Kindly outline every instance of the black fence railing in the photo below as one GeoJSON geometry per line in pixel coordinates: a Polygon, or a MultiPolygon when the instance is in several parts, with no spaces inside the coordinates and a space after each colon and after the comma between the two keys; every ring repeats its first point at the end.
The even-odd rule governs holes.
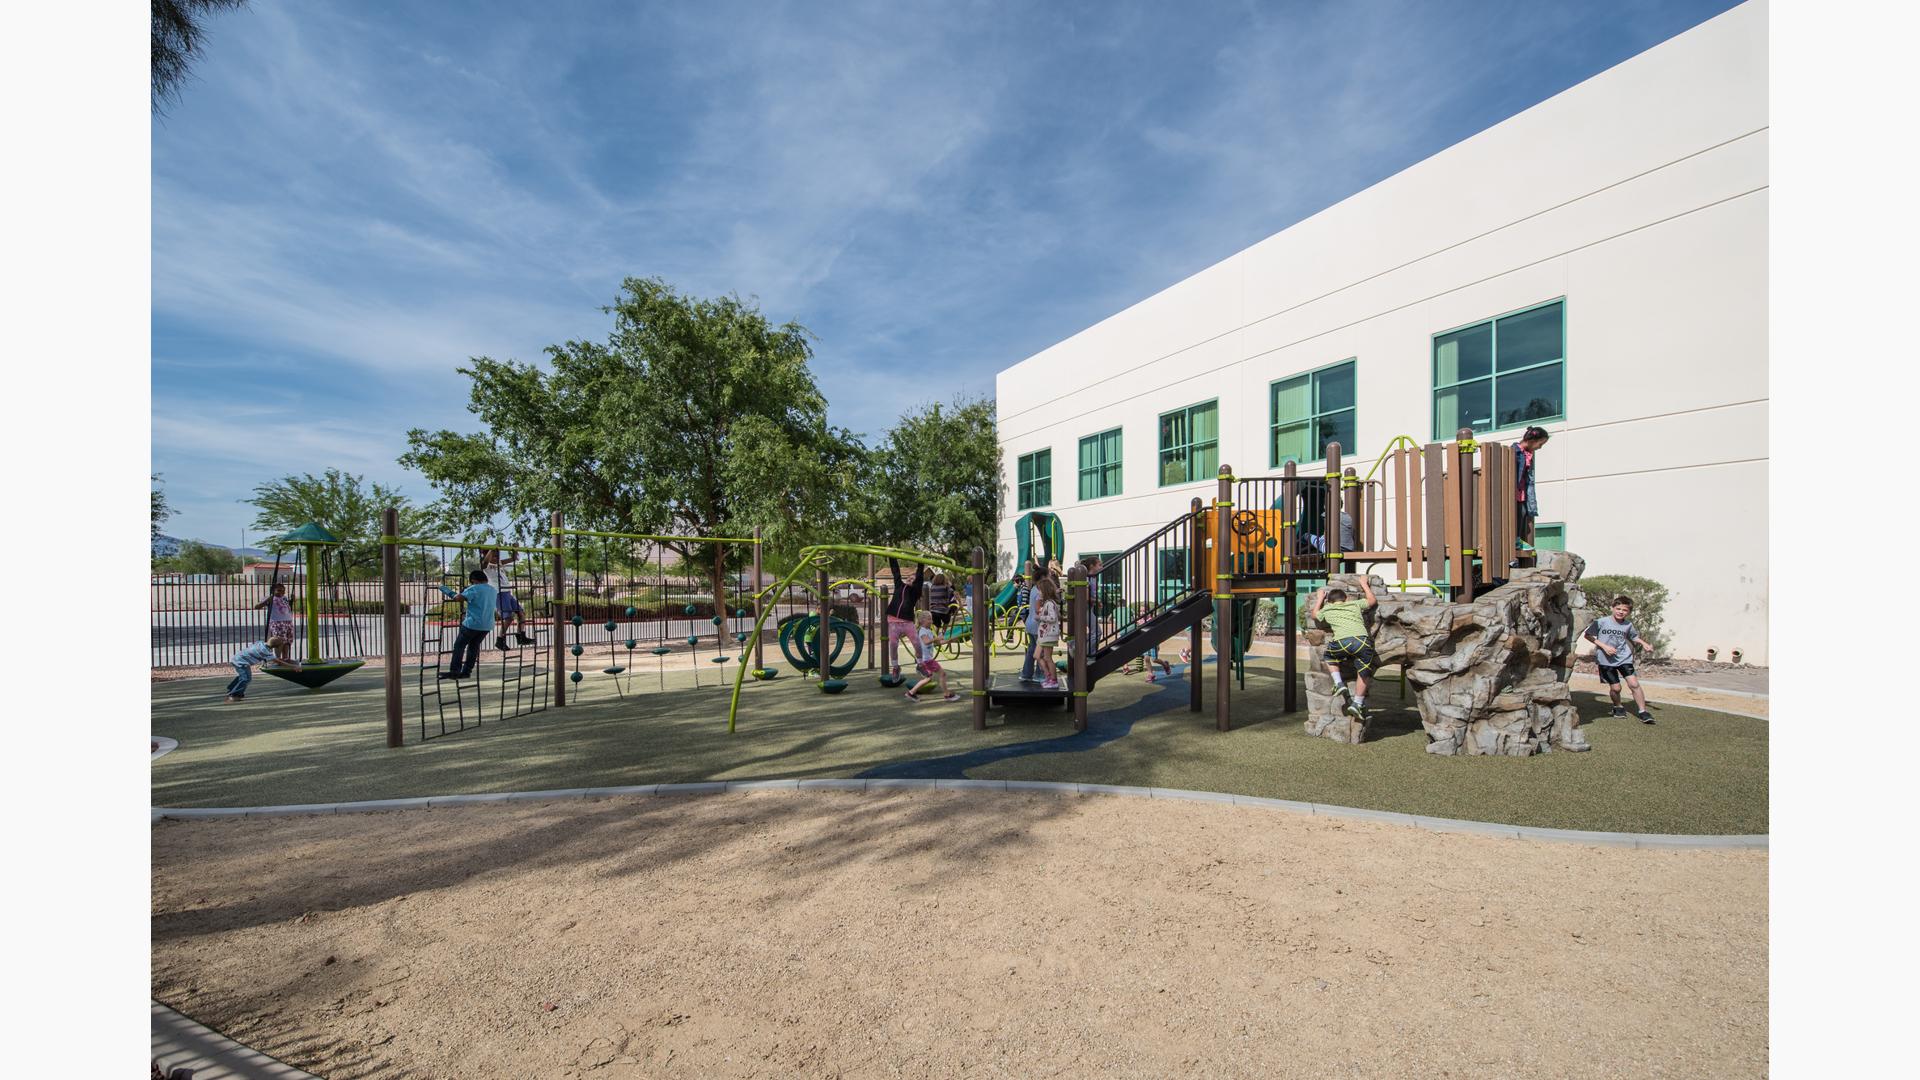
{"type": "Polygon", "coordinates": [[[1097,654],[1126,638],[1140,627],[1187,601],[1201,587],[1196,559],[1205,556],[1194,549],[1201,533],[1194,513],[1189,512],[1102,564],[1101,569],[1089,578],[1089,606],[1093,635],[1093,653],[1097,654]]]}

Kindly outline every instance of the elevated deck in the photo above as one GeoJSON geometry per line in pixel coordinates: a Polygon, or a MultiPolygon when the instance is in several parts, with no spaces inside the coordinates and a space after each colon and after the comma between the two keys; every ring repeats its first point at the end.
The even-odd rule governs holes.
{"type": "Polygon", "coordinates": [[[1003,707],[1010,704],[1053,706],[1067,707],[1072,701],[1070,675],[1061,672],[1058,689],[1046,689],[1038,682],[1022,682],[1016,673],[996,673],[992,677],[987,690],[987,704],[989,708],[1003,707]]]}

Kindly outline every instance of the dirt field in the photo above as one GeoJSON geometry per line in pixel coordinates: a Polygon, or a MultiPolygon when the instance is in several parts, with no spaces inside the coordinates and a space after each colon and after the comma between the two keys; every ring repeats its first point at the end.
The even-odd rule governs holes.
{"type": "Polygon", "coordinates": [[[162,823],[153,829],[153,997],[242,1041],[334,1080],[377,1077],[1114,1076],[1759,1076],[1767,1070],[1767,858],[1764,853],[1639,851],[1492,839],[1211,804],[1015,793],[906,791],[874,793],[807,792],[479,806],[385,814],[162,823]]]}

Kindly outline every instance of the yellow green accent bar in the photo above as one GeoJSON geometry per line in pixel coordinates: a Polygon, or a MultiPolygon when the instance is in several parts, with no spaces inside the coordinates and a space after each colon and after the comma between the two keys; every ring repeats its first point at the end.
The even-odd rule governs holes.
{"type": "Polygon", "coordinates": [[[570,529],[556,527],[551,531],[556,535],[570,535],[599,538],[670,542],[744,543],[757,544],[762,542],[756,538],[691,536],[677,535],[643,534],[570,529]]]}
{"type": "Polygon", "coordinates": [[[482,543],[460,542],[434,538],[407,538],[383,535],[378,539],[381,545],[410,546],[435,546],[474,550],[489,550],[556,555],[565,554],[562,550],[556,548],[520,546],[496,543],[482,543]]]}

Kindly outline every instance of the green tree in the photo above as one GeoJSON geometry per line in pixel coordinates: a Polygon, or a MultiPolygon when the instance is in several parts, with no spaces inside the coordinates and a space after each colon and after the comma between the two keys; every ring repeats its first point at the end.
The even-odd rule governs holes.
{"type": "Polygon", "coordinates": [[[151,520],[150,529],[150,543],[156,541],[161,534],[161,529],[165,522],[175,514],[173,508],[167,503],[162,486],[162,480],[160,474],[152,474],[149,479],[153,486],[150,492],[151,520]]]}
{"type": "Polygon", "coordinates": [[[244,566],[244,561],[228,549],[195,541],[185,541],[176,554],[158,562],[155,568],[168,572],[186,574],[238,574],[244,566]]]}
{"type": "Polygon", "coordinates": [[[410,504],[399,490],[379,483],[367,484],[362,476],[329,467],[322,475],[291,475],[257,485],[251,498],[242,501],[257,508],[252,528],[277,535],[289,532],[309,522],[318,523],[343,541],[337,552],[341,580],[377,574],[380,556],[381,512],[390,506],[399,508],[401,535],[420,535],[431,528],[431,514],[410,504]]]}
{"type": "Polygon", "coordinates": [[[935,403],[904,415],[873,452],[872,482],[855,517],[864,531],[878,542],[935,551],[965,563],[976,545],[984,550],[993,564],[1002,498],[995,406],[991,400],[962,398],[947,405],[935,403]]]}
{"type": "Polygon", "coordinates": [[[204,20],[216,12],[236,10],[245,6],[248,0],[151,0],[150,43],[150,102],[153,112],[161,112],[168,102],[177,102],[193,63],[203,52],[205,32],[204,20]]]}
{"type": "MultiPolygon", "coordinates": [[[[544,536],[548,513],[560,511],[575,529],[743,537],[757,524],[766,530],[770,553],[787,552],[837,529],[862,456],[853,436],[826,424],[826,403],[809,371],[810,333],[797,323],[771,324],[757,308],[733,296],[710,299],[682,296],[661,280],[628,278],[610,313],[614,325],[605,343],[572,341],[546,349],[551,367],[480,357],[458,370],[471,379],[469,409],[487,429],[482,433],[412,430],[402,463],[421,472],[440,493],[435,509],[457,528],[508,518],[521,536],[544,536]]],[[[717,601],[724,596],[727,545],[673,542],[668,549],[705,567],[717,601]]]]}

